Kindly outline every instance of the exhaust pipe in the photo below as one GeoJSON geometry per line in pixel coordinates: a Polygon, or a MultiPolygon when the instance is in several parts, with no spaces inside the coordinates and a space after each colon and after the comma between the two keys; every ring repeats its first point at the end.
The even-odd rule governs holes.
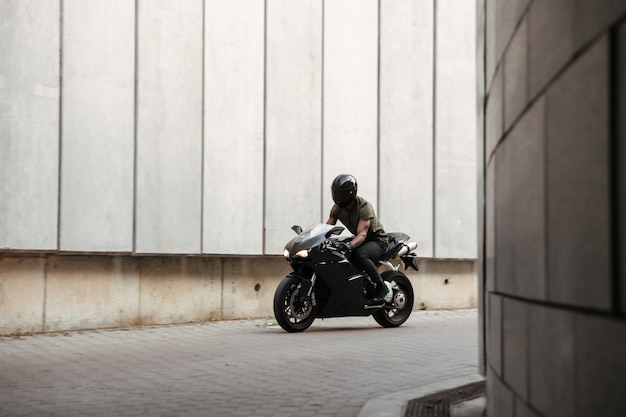
{"type": "Polygon", "coordinates": [[[396,255],[395,255],[393,259],[396,259],[409,253],[417,248],[417,243],[415,242],[409,242],[407,243],[403,243],[403,245],[396,255]]]}

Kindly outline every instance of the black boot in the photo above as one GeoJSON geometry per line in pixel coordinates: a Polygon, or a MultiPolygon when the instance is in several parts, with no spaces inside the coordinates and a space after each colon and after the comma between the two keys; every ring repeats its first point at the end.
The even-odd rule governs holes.
{"type": "Polygon", "coordinates": [[[385,283],[381,280],[382,281],[377,284],[377,288],[376,292],[373,297],[370,301],[370,304],[383,304],[385,301],[384,296],[388,293],[388,289],[385,283]]]}

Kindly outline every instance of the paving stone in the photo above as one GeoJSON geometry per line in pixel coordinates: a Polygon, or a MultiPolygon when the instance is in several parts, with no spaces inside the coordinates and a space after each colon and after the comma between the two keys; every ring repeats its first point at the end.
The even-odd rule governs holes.
{"type": "Polygon", "coordinates": [[[477,374],[477,310],[414,312],[408,322],[396,329],[382,329],[371,317],[318,320],[305,333],[287,334],[270,320],[251,320],[116,330],[68,333],[64,336],[49,334],[19,338],[0,338],[0,415],[7,417],[34,415],[87,416],[129,415],[180,416],[312,416],[357,416],[362,406],[370,399],[393,392],[419,387],[461,376],[477,374]]]}

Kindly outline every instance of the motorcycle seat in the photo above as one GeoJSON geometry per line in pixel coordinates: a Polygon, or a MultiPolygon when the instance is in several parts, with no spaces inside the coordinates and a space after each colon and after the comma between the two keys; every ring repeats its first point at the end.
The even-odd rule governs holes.
{"type": "Polygon", "coordinates": [[[403,246],[410,238],[407,234],[399,232],[388,233],[388,238],[389,240],[387,249],[383,255],[380,259],[382,261],[386,261],[395,257],[400,250],[403,246]]]}

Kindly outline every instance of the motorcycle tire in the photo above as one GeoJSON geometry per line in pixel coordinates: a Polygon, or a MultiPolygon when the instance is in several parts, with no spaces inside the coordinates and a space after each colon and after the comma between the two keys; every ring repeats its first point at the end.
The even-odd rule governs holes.
{"type": "Polygon", "coordinates": [[[413,308],[414,298],[414,294],[412,286],[408,278],[405,274],[399,271],[386,271],[381,274],[383,280],[390,282],[393,290],[392,301],[379,310],[373,313],[372,315],[376,322],[383,327],[397,327],[404,323],[409,317],[413,308]]]}
{"type": "Polygon", "coordinates": [[[301,278],[289,275],[288,274],[279,284],[276,290],[273,303],[275,317],[279,325],[287,332],[302,332],[311,326],[316,317],[318,308],[315,301],[313,290],[312,295],[302,306],[298,301],[301,284],[301,278]]]}

